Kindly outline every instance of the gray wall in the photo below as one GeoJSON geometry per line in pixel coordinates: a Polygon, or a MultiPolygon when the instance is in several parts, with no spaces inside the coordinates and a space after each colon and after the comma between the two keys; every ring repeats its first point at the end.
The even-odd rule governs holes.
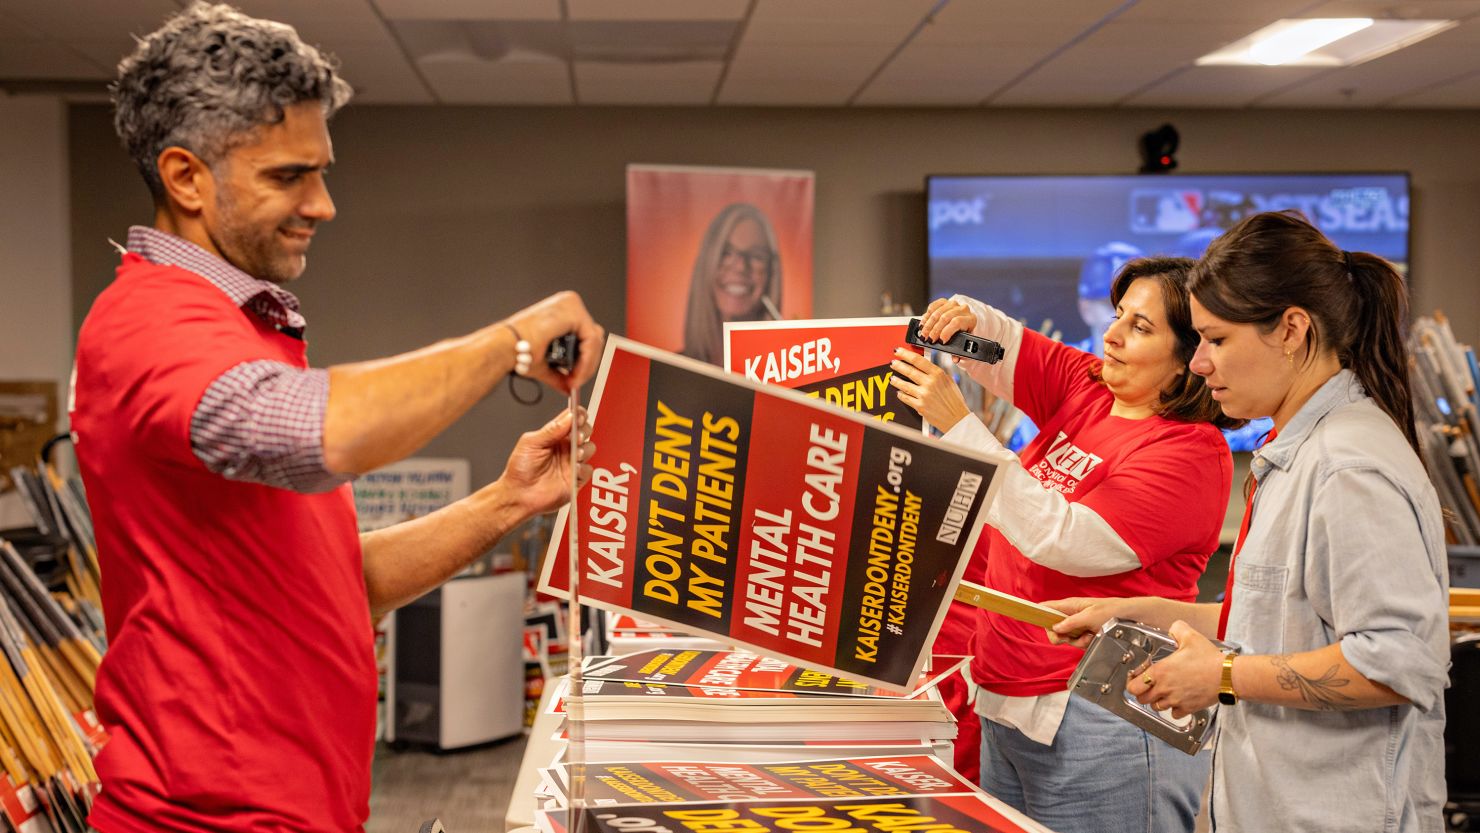
{"type": "MultiPolygon", "coordinates": [[[[59,100],[46,97],[11,97],[0,92],[0,379],[11,381],[43,381],[55,384],[62,412],[71,359],[71,275],[67,237],[66,110],[59,100]]],[[[30,525],[30,515],[14,489],[0,495],[0,529],[30,525]]],[[[67,421],[59,414],[59,427],[67,421]]]]}
{"type": "MultiPolygon", "coordinates": [[[[341,216],[316,238],[307,275],[293,286],[307,309],[312,360],[321,365],[386,355],[474,329],[560,288],[577,288],[606,327],[620,333],[624,320],[624,166],[629,162],[809,169],[817,171],[814,312],[820,317],[873,314],[884,289],[918,305],[924,296],[923,177],[929,173],[1126,173],[1136,169],[1138,134],[1170,119],[1182,132],[1182,172],[1407,170],[1414,176],[1412,283],[1415,311],[1446,310],[1461,340],[1480,343],[1480,292],[1475,287],[1475,256],[1480,250],[1480,112],[909,110],[386,108],[350,106],[332,125],[338,159],[330,183],[341,216]]],[[[78,106],[69,111],[75,320],[79,321],[117,263],[105,241],[152,217],[146,193],[113,138],[104,107],[78,106]]],[[[511,403],[504,387],[428,447],[426,454],[470,457],[475,484],[498,476],[512,439],[558,407],[552,399],[534,410],[511,403]]]]}

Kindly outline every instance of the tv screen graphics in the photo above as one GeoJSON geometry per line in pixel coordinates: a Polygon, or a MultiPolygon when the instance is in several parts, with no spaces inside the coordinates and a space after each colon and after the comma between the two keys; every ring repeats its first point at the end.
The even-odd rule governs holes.
{"type": "MultiPolygon", "coordinates": [[[[1112,278],[1124,263],[1137,256],[1158,254],[1199,257],[1214,237],[1251,213],[1296,208],[1342,248],[1379,254],[1407,274],[1409,249],[1409,180],[1403,173],[1314,174],[928,176],[927,181],[928,296],[931,300],[958,293],[980,299],[1073,346],[1101,355],[1103,333],[1113,312],[1107,299],[1112,278]]],[[[1233,451],[1252,450],[1269,427],[1267,419],[1228,435],[1233,451]]],[[[1023,426],[1008,445],[1018,451],[1033,435],[1031,426],[1023,426]]]]}

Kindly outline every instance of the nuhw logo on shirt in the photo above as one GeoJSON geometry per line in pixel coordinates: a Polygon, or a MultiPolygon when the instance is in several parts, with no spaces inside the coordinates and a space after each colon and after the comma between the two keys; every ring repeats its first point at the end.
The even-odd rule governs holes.
{"type": "Polygon", "coordinates": [[[1078,484],[1103,461],[1101,457],[1087,452],[1070,442],[1066,433],[1061,431],[1050,445],[1045,457],[1029,471],[1040,480],[1044,488],[1068,494],[1076,490],[1078,484]]]}

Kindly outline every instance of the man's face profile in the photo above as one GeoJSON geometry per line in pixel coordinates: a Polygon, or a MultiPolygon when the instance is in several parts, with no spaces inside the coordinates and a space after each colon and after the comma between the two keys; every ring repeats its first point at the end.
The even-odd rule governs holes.
{"type": "Polygon", "coordinates": [[[258,128],[248,141],[231,149],[210,171],[215,188],[214,199],[206,199],[201,216],[207,232],[224,259],[255,278],[281,284],[299,278],[306,266],[306,254],[318,223],[334,218],[335,208],[326,187],[325,176],[334,156],[321,104],[308,102],[286,107],[282,122],[258,128]]]}

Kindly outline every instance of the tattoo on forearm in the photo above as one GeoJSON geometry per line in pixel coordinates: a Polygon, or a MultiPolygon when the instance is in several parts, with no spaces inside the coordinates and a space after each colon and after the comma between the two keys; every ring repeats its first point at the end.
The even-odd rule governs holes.
{"type": "Polygon", "coordinates": [[[1291,654],[1270,656],[1270,661],[1278,671],[1276,679],[1281,688],[1288,691],[1298,691],[1305,702],[1320,710],[1335,711],[1358,708],[1356,698],[1337,690],[1348,685],[1352,681],[1337,676],[1340,666],[1334,664],[1319,678],[1308,677],[1293,669],[1289,662],[1291,654]]]}

